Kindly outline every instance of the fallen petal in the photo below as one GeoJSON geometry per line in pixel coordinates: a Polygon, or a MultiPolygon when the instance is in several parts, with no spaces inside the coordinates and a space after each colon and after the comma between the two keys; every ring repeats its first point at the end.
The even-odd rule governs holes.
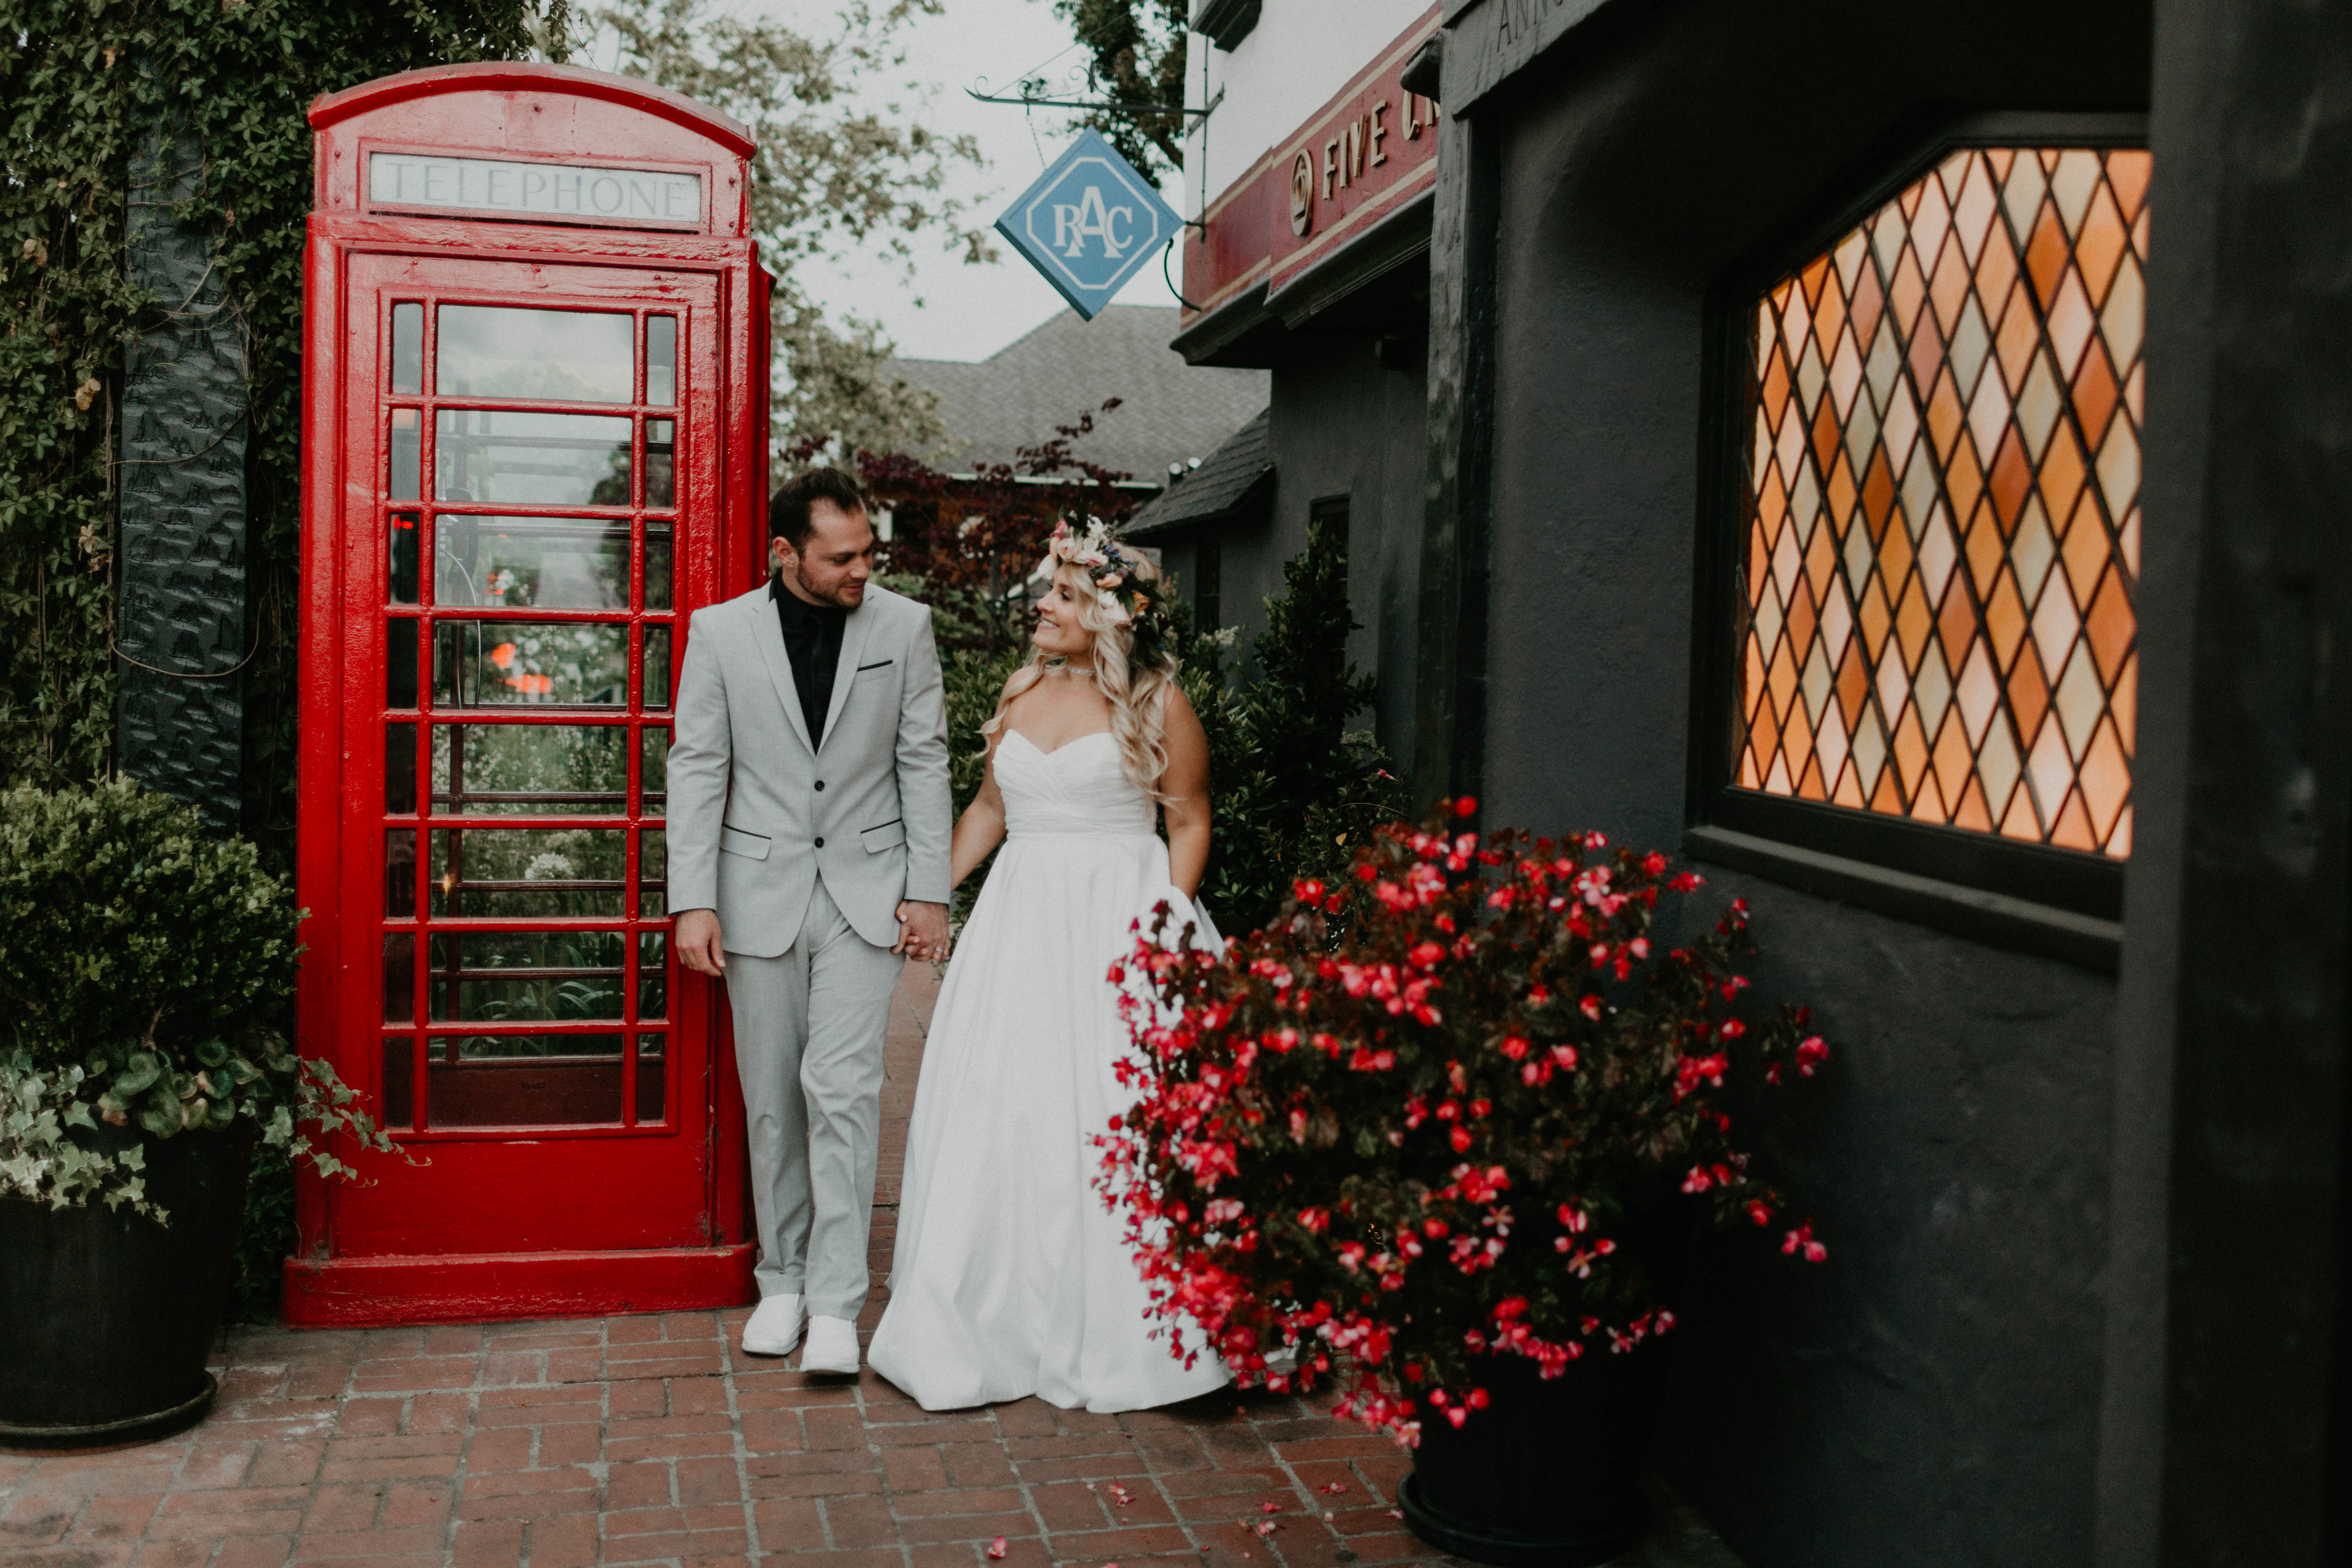
{"type": "Polygon", "coordinates": [[[993,1560],[1003,1560],[1008,1555],[1009,1550],[1007,1539],[1001,1535],[993,1539],[987,1550],[987,1556],[993,1560]]]}

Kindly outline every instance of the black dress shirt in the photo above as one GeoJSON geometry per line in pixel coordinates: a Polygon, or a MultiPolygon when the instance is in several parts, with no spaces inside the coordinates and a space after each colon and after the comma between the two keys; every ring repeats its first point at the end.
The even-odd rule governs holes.
{"type": "Polygon", "coordinates": [[[777,603],[782,638],[812,747],[820,747],[835,684],[847,612],[836,607],[811,605],[782,586],[780,577],[772,574],[771,594],[777,603]]]}

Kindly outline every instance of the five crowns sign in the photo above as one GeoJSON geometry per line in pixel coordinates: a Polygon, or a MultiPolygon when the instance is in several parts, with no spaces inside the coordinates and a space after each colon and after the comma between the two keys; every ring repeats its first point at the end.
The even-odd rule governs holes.
{"type": "Polygon", "coordinates": [[[1180,230],[1181,221],[1149,182],[1097,131],[1088,130],[997,220],[996,228],[1083,316],[1090,320],[1180,230]]]}

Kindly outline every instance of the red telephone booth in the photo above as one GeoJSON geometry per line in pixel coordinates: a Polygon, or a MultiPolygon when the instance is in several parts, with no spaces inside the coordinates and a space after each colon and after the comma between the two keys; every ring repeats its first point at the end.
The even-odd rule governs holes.
{"type": "Polygon", "coordinates": [[[316,201],[308,246],[299,896],[310,912],[299,1008],[303,1051],[330,1058],[414,1159],[365,1158],[365,1185],[305,1183],[286,1309],[294,1322],[350,1324],[710,1306],[751,1300],[740,1104],[709,988],[683,984],[669,944],[662,815],[671,688],[690,611],[758,581],[766,485],[767,284],[747,232],[750,137],[737,121],[639,80],[568,68],[487,63],[407,73],[341,92],[315,104],[316,201]]]}

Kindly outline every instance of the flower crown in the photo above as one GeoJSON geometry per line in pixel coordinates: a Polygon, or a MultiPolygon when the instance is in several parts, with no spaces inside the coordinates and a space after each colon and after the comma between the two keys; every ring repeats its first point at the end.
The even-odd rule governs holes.
{"type": "Polygon", "coordinates": [[[1139,579],[1133,570],[1134,559],[1123,553],[1108,525],[1097,518],[1089,517],[1083,534],[1074,532],[1067,517],[1056,522],[1036,575],[1049,579],[1060,565],[1074,565],[1085,571],[1111,622],[1129,630],[1133,640],[1131,661],[1139,665],[1154,664],[1167,658],[1166,605],[1155,584],[1139,579]]]}

